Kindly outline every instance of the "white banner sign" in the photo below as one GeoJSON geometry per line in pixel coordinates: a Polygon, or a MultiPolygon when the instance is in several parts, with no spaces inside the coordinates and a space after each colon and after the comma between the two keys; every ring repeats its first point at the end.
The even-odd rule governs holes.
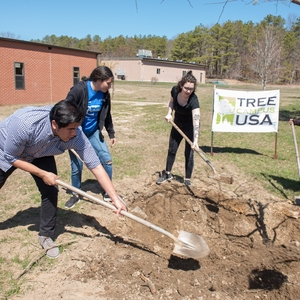
{"type": "Polygon", "coordinates": [[[280,94],[280,90],[264,91],[238,91],[215,89],[214,94],[214,107],[212,125],[212,132],[278,132],[278,127],[280,94]]]}

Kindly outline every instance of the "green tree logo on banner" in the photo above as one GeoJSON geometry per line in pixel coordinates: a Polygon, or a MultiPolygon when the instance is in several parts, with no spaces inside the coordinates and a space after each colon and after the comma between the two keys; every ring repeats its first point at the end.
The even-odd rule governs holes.
{"type": "Polygon", "coordinates": [[[234,120],[235,102],[235,98],[233,97],[225,97],[220,96],[218,104],[216,124],[230,123],[232,125],[234,120]]]}

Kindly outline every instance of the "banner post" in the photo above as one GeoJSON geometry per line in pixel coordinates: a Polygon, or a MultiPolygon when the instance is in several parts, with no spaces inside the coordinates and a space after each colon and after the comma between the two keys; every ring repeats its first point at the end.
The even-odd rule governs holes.
{"type": "Polygon", "coordinates": [[[275,146],[274,155],[274,159],[278,159],[277,152],[277,144],[278,138],[278,134],[276,131],[275,136],[275,146]]]}

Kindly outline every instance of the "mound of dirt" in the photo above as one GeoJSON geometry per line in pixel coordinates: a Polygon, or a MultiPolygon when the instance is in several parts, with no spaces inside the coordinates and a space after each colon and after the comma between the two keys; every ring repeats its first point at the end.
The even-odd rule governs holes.
{"type": "MultiPolygon", "coordinates": [[[[173,254],[174,241],[165,235],[144,225],[125,217],[117,217],[106,208],[91,202],[77,205],[86,205],[89,210],[88,214],[70,214],[58,224],[63,232],[58,236],[57,243],[75,239],[70,245],[63,247],[63,252],[52,266],[39,264],[22,276],[20,280],[24,280],[20,294],[13,299],[225,299],[298,299],[300,294],[299,247],[299,207],[289,204],[266,193],[254,183],[247,182],[228,185],[209,179],[201,180],[196,177],[191,187],[186,187],[178,177],[161,185],[155,185],[158,174],[141,178],[138,182],[128,178],[116,183],[118,187],[122,187],[130,212],[166,230],[177,237],[181,230],[201,236],[206,242],[211,250],[208,256],[198,259],[173,254]]],[[[94,183],[85,184],[85,190],[89,191],[94,183]]]]}

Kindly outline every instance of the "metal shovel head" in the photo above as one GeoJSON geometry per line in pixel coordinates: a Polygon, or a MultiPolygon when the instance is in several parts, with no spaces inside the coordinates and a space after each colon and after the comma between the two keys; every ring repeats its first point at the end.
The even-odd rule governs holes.
{"type": "Polygon", "coordinates": [[[200,236],[184,231],[180,231],[178,238],[178,242],[176,243],[174,248],[173,253],[188,257],[198,259],[196,258],[201,258],[206,256],[209,254],[210,250],[207,244],[200,236]]]}

